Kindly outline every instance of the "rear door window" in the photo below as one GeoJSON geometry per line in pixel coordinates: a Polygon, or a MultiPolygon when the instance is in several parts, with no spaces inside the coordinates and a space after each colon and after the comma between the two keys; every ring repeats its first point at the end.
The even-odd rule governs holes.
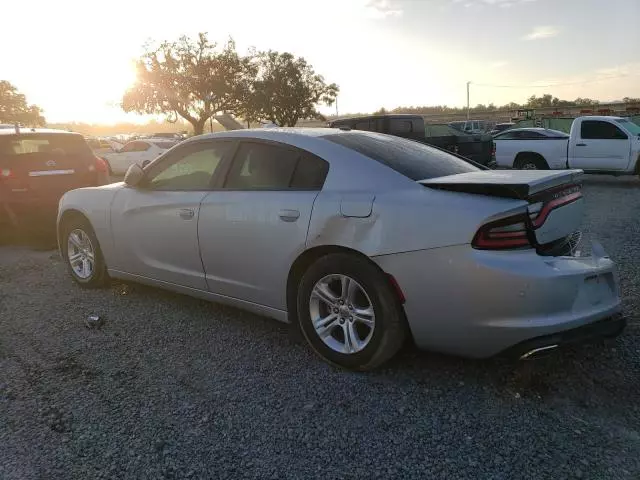
{"type": "Polygon", "coordinates": [[[253,142],[243,142],[238,149],[226,180],[224,188],[234,190],[318,190],[322,189],[329,167],[326,161],[308,152],[282,145],[253,142]]]}
{"type": "Polygon", "coordinates": [[[321,190],[324,184],[329,168],[328,162],[310,153],[304,152],[299,159],[292,177],[290,188],[297,190],[321,190]]]}
{"type": "Polygon", "coordinates": [[[464,160],[432,147],[418,142],[391,136],[372,133],[350,132],[344,132],[339,134],[331,134],[323,137],[323,138],[355,151],[383,164],[409,178],[415,181],[462,173],[478,171],[481,169],[464,160]]]}
{"type": "Polygon", "coordinates": [[[243,142],[239,148],[227,177],[225,188],[235,190],[281,190],[288,189],[300,153],[293,150],[275,145],[247,142],[243,142]]]}

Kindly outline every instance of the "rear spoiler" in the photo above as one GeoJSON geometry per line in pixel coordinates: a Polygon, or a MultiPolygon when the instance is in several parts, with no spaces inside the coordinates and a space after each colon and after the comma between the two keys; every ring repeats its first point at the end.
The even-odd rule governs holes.
{"type": "Polygon", "coordinates": [[[583,170],[542,171],[506,171],[486,170],[477,172],[472,172],[424,180],[417,182],[427,187],[443,190],[525,200],[541,192],[567,184],[580,184],[583,170]]]}

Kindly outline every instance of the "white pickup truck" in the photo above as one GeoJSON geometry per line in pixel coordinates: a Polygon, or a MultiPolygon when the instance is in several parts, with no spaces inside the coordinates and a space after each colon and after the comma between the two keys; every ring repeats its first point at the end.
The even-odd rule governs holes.
{"type": "Polygon", "coordinates": [[[625,118],[608,116],[588,116],[577,118],[573,121],[569,135],[558,131],[541,128],[527,128],[506,130],[494,137],[497,168],[532,169],[581,169],[586,173],[595,173],[619,175],[627,175],[640,174],[640,126],[625,118]]]}

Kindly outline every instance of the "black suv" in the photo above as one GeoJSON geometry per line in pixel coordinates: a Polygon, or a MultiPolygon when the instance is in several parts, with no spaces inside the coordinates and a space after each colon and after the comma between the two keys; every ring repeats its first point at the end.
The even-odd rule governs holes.
{"type": "Polygon", "coordinates": [[[444,124],[426,124],[424,119],[421,115],[398,114],[394,115],[376,115],[333,120],[328,125],[334,128],[346,128],[384,133],[414,140],[448,150],[482,165],[491,166],[495,160],[495,147],[491,135],[485,134],[466,134],[444,124]]]}

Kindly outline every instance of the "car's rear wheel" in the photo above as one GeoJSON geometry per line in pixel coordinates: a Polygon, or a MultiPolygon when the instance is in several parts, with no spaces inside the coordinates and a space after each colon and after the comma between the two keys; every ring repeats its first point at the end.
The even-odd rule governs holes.
{"type": "Polygon", "coordinates": [[[61,244],[61,249],[68,269],[73,279],[81,286],[87,288],[97,288],[108,284],[108,276],[103,256],[97,239],[91,226],[86,220],[77,218],[67,221],[64,226],[61,244]]]}
{"type": "Polygon", "coordinates": [[[535,155],[521,155],[517,160],[515,165],[516,169],[525,170],[543,170],[548,169],[548,166],[543,158],[535,155]]]}
{"type": "Polygon", "coordinates": [[[298,317],[303,334],[314,351],[327,362],[342,367],[355,370],[370,370],[392,358],[400,348],[406,336],[406,324],[401,305],[386,275],[368,260],[354,255],[341,253],[328,255],[316,260],[304,274],[299,285],[297,299],[298,317]]]}

